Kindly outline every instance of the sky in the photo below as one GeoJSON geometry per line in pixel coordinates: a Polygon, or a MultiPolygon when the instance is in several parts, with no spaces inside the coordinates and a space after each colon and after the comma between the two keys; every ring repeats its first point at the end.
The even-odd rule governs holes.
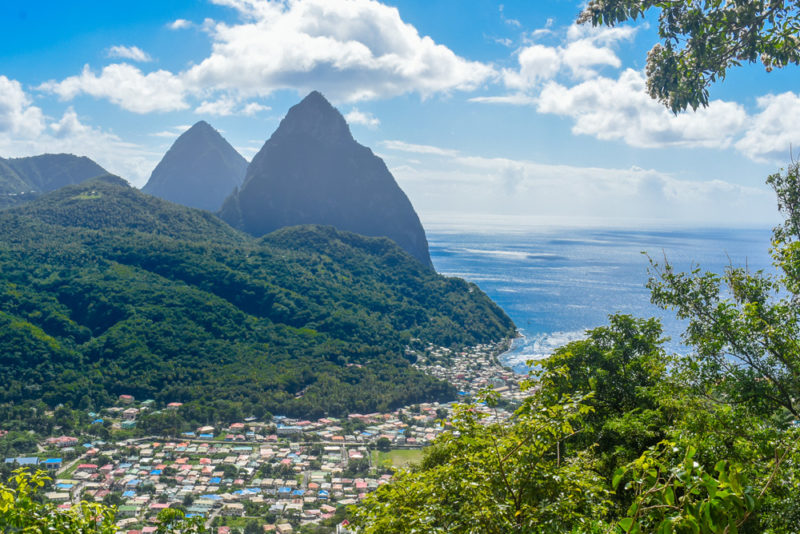
{"type": "Polygon", "coordinates": [[[416,208],[426,228],[550,225],[641,226],[770,226],[779,220],[774,196],[763,181],[789,163],[792,146],[800,148],[800,66],[767,72],[758,65],[743,65],[711,88],[710,107],[674,116],[644,93],[644,67],[648,50],[658,41],[654,16],[610,29],[574,25],[583,3],[575,0],[435,0],[386,1],[360,0],[140,0],[136,2],[3,0],[0,4],[0,158],[62,152],[85,155],[140,188],[178,135],[200,119],[211,123],[245,158],[252,159],[290,107],[312,90],[320,90],[345,116],[356,139],[382,157],[416,208]]]}

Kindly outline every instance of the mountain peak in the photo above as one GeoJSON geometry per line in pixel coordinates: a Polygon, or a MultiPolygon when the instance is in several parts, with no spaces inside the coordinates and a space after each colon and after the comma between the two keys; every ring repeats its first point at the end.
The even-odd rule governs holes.
{"type": "Polygon", "coordinates": [[[408,198],[399,187],[383,161],[353,139],[344,117],[318,92],[314,91],[290,109],[278,128],[251,161],[241,188],[226,199],[220,212],[221,219],[255,236],[261,236],[283,227],[299,225],[322,225],[373,237],[388,237],[425,266],[432,269],[427,240],[421,223],[408,198]]]}
{"type": "Polygon", "coordinates": [[[206,121],[201,120],[179,136],[153,172],[148,182],[142,190],[147,193],[183,205],[213,211],[218,210],[222,202],[242,181],[248,162],[206,121]]]}
{"type": "Polygon", "coordinates": [[[303,136],[310,136],[318,140],[329,142],[344,141],[354,141],[344,117],[319,91],[312,91],[300,102],[290,109],[273,136],[278,138],[298,135],[303,136]]]}

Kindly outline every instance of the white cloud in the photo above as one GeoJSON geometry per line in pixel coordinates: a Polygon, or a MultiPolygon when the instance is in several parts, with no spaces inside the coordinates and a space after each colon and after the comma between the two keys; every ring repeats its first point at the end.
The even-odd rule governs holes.
{"type": "Polygon", "coordinates": [[[107,57],[114,58],[130,59],[130,60],[138,62],[148,62],[152,61],[152,57],[144,51],[134,45],[130,47],[119,45],[110,47],[107,51],[107,57]]]}
{"type": "Polygon", "coordinates": [[[607,168],[544,164],[532,161],[468,156],[451,149],[393,141],[382,145],[392,150],[413,152],[422,164],[393,153],[387,157],[393,173],[424,219],[430,214],[440,214],[444,205],[453,214],[468,214],[473,217],[503,214],[509,217],[535,216],[550,218],[621,220],[651,221],[655,224],[679,221],[683,223],[736,224],[775,222],[774,197],[766,188],[745,187],[716,179],[701,181],[683,180],[652,169],[631,168],[607,168]]]}
{"type": "Polygon", "coordinates": [[[143,182],[161,156],[135,144],[124,142],[117,135],[84,124],[72,108],[68,108],[59,120],[54,120],[45,116],[40,108],[35,106],[16,80],[12,80],[0,75],[0,157],[21,157],[49,153],[68,153],[89,157],[111,172],[135,182],[143,182]]]}
{"type": "Polygon", "coordinates": [[[627,68],[617,79],[598,77],[568,88],[556,82],[549,82],[542,90],[536,100],[537,111],[569,117],[574,120],[573,133],[589,135],[605,140],[622,140],[632,146],[647,148],[673,146],[723,148],[730,146],[747,121],[747,114],[740,104],[715,100],[706,108],[701,108],[696,112],[673,115],[646,93],[645,80],[642,73],[627,68]]]}
{"type": "MultiPolygon", "coordinates": [[[[518,69],[504,69],[502,73],[505,86],[514,90],[535,90],[543,83],[554,79],[560,74],[566,74],[575,79],[588,79],[597,75],[597,69],[604,67],[620,68],[621,62],[614,49],[619,42],[632,40],[638,30],[636,27],[622,26],[611,28],[600,28],[572,25],[567,29],[563,44],[556,46],[550,46],[539,44],[531,44],[518,51],[518,69]]],[[[548,20],[549,27],[538,33],[534,32],[534,37],[553,32],[548,28],[553,24],[548,20]]]]}
{"type": "Polygon", "coordinates": [[[63,100],[70,100],[81,94],[86,94],[98,98],[106,98],[124,109],[137,113],[172,111],[186,109],[189,105],[185,102],[186,90],[181,79],[168,71],[160,70],[146,74],[132,65],[122,63],[107,66],[97,75],[86,65],[80,75],[69,77],[60,82],[48,81],[39,86],[40,90],[55,93],[63,100]]]}
{"type": "Polygon", "coordinates": [[[428,145],[413,144],[397,140],[388,140],[380,142],[380,144],[389,150],[419,154],[433,155],[438,156],[455,157],[459,155],[458,151],[450,149],[445,149],[428,145]]]}
{"type": "Polygon", "coordinates": [[[346,120],[349,124],[358,124],[366,126],[370,128],[377,128],[380,124],[380,120],[370,113],[360,111],[356,108],[354,108],[344,116],[346,120]]]}
{"type": "Polygon", "coordinates": [[[45,129],[45,121],[41,109],[31,105],[31,100],[22,88],[19,82],[0,75],[0,134],[21,138],[36,137],[45,129]]]}
{"type": "Polygon", "coordinates": [[[174,21],[167,26],[173,30],[177,30],[184,29],[188,28],[192,26],[191,22],[185,19],[181,19],[179,18],[174,21]]]}
{"type": "Polygon", "coordinates": [[[785,162],[789,160],[790,154],[790,147],[796,151],[800,146],[800,95],[792,92],[787,92],[777,95],[770,94],[758,98],[757,105],[760,111],[748,121],[748,127],[746,133],[736,144],[736,148],[755,161],[769,162],[785,162]]]}
{"type": "Polygon", "coordinates": [[[195,113],[216,116],[226,116],[237,115],[252,116],[260,112],[272,109],[268,106],[265,106],[256,102],[242,103],[239,99],[229,95],[225,95],[213,101],[204,101],[195,109],[195,113]]]}
{"type": "Polygon", "coordinates": [[[236,8],[247,21],[237,25],[216,24],[211,32],[214,40],[212,54],[184,74],[189,83],[195,87],[237,90],[245,95],[267,95],[278,89],[292,88],[304,91],[317,88],[336,100],[356,101],[416,92],[425,97],[438,93],[475,89],[495,74],[491,66],[459,57],[448,48],[419,33],[416,28],[402,20],[397,9],[372,0],[294,0],[286,2],[261,2],[253,0],[215,0],[219,4],[236,8]]]}
{"type": "MultiPolygon", "coordinates": [[[[234,8],[240,13],[242,23],[226,24],[206,18],[201,27],[212,39],[212,53],[184,72],[154,71],[147,74],[129,64],[112,64],[96,75],[87,64],[81,74],[58,81],[52,80],[41,85],[40,89],[56,93],[66,101],[82,94],[107,99],[125,109],[138,113],[171,111],[189,108],[187,98],[194,97],[202,101],[197,107],[198,112],[217,114],[257,113],[265,108],[247,104],[239,111],[234,104],[255,97],[263,97],[281,89],[293,89],[302,92],[318,89],[334,100],[352,102],[415,93],[425,98],[438,94],[473,90],[498,75],[491,65],[465,59],[427,36],[421,36],[414,26],[403,21],[397,9],[373,0],[212,0],[217,4],[234,8]]],[[[150,58],[136,47],[113,47],[108,54],[137,61],[150,58]]],[[[186,28],[193,24],[183,18],[168,24],[171,29],[186,28]]]]}
{"type": "Polygon", "coordinates": [[[270,106],[263,105],[256,102],[251,102],[244,105],[241,109],[241,114],[247,116],[252,116],[261,112],[271,110],[270,106]]]}
{"type": "MultiPolygon", "coordinates": [[[[530,44],[518,51],[518,69],[504,69],[502,73],[504,85],[513,92],[505,95],[493,95],[470,98],[473,102],[532,106],[540,113],[553,114],[572,119],[572,132],[577,135],[588,135],[603,140],[620,140],[631,146],[646,148],[679,147],[698,147],[724,149],[734,145],[753,159],[756,152],[763,153],[767,145],[774,144],[779,133],[778,144],[786,144],[785,138],[798,122],[791,113],[784,114],[779,120],[767,119],[756,124],[764,124],[741,142],[735,143],[748,124],[748,114],[740,104],[718,100],[712,101],[709,107],[675,116],[647,95],[645,77],[642,72],[628,68],[613,76],[601,76],[598,71],[603,68],[617,70],[623,67],[615,49],[620,43],[632,40],[640,28],[625,26],[611,28],[572,24],[567,29],[559,45],[530,44]]],[[[763,101],[763,115],[782,113],[772,101],[763,101]]],[[[784,97],[779,107],[792,108],[789,97],[784,97]]]]}
{"type": "Polygon", "coordinates": [[[470,102],[497,104],[524,105],[535,105],[537,101],[535,97],[520,93],[507,95],[495,96],[474,97],[469,99],[470,102]]]}

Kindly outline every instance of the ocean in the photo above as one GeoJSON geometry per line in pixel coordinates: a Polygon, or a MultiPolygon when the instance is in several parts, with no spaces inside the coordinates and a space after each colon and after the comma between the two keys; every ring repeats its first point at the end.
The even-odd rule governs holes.
{"type": "Polygon", "coordinates": [[[673,230],[569,229],[548,228],[522,232],[488,234],[437,230],[428,233],[432,261],[440,274],[461,277],[475,283],[495,301],[514,321],[523,337],[515,340],[511,350],[502,356],[502,362],[520,372],[527,372],[526,361],[548,357],[555,348],[584,336],[585,330],[607,324],[608,314],[623,313],[639,317],[659,317],[663,322],[668,351],[680,352],[689,350],[680,342],[685,326],[672,312],[663,310],[652,304],[646,284],[648,280],[649,257],[662,264],[665,257],[678,269],[685,271],[695,268],[721,273],[730,265],[775,272],[769,253],[771,229],[689,229],[673,230]]]}

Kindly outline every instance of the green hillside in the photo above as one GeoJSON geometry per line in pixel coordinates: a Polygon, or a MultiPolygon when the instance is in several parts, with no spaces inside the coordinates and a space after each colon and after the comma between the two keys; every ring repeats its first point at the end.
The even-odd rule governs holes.
{"type": "Polygon", "coordinates": [[[44,154],[39,156],[6,159],[0,158],[0,209],[17,205],[33,200],[42,194],[65,186],[79,183],[85,180],[103,175],[107,173],[104,169],[87,157],[80,157],[69,154],[44,154]]]}
{"type": "Polygon", "coordinates": [[[231,419],[268,412],[307,416],[373,411],[420,401],[451,398],[452,387],[415,371],[403,354],[411,338],[448,346],[500,340],[514,332],[512,321],[473,284],[434,274],[386,238],[367,238],[324,227],[289,227],[258,240],[235,230],[206,212],[178,206],[143,194],[113,176],[57,190],[27,205],[0,212],[0,402],[18,403],[41,399],[52,406],[61,402],[77,407],[106,405],[122,392],[163,402],[185,402],[184,414],[197,420],[231,419]]]}

